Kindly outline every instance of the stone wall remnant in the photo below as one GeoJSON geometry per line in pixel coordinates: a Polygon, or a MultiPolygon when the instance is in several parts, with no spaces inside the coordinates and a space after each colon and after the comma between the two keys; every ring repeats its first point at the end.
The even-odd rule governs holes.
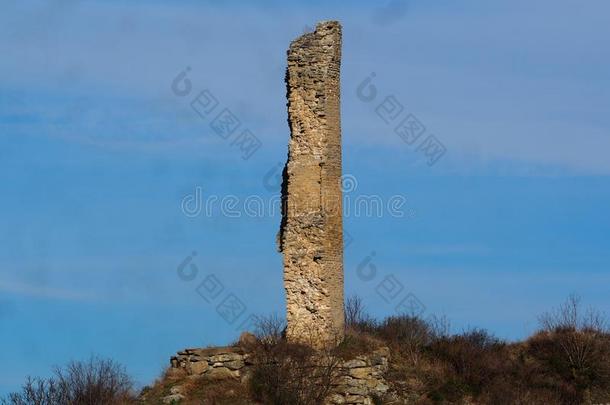
{"type": "MultiPolygon", "coordinates": [[[[388,347],[381,347],[365,355],[359,355],[349,360],[341,360],[335,370],[334,383],[329,397],[324,401],[324,405],[352,404],[373,405],[375,397],[382,397],[389,393],[390,386],[384,376],[389,367],[390,353],[388,347]]],[[[225,380],[232,380],[239,381],[243,384],[247,384],[252,374],[255,363],[255,355],[240,347],[217,347],[215,348],[189,348],[179,352],[170,359],[170,375],[173,373],[218,382],[225,380]]],[[[183,395],[178,390],[167,397],[168,404],[173,400],[183,399],[183,395]]]]}
{"type": "Polygon", "coordinates": [[[284,280],[287,304],[287,337],[289,341],[303,343],[316,347],[327,347],[338,343],[343,339],[344,329],[343,288],[343,248],[341,176],[342,170],[340,116],[340,91],[341,25],[335,21],[325,21],[318,24],[314,32],[302,35],[291,43],[288,52],[288,66],[286,76],[288,107],[288,118],[291,134],[287,161],[283,174],[282,197],[283,216],[278,237],[279,248],[284,258],[284,280]]]}

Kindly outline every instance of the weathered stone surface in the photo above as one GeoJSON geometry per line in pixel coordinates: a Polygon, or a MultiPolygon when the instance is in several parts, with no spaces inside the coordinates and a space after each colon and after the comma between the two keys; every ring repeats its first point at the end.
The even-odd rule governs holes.
{"type": "Polygon", "coordinates": [[[214,363],[218,362],[222,363],[223,362],[239,360],[243,356],[237,353],[224,353],[226,354],[222,354],[211,356],[210,357],[210,361],[214,362],[214,363]]]}
{"type": "Polygon", "coordinates": [[[365,367],[367,364],[366,362],[360,359],[353,359],[355,360],[350,360],[344,363],[344,367],[351,368],[361,367],[365,367]]]}
{"type": "Polygon", "coordinates": [[[198,362],[191,362],[190,367],[190,369],[191,373],[196,375],[205,373],[209,368],[207,361],[200,361],[198,362]]]}
{"type": "Polygon", "coordinates": [[[347,395],[345,398],[345,403],[348,404],[366,404],[371,402],[368,402],[366,397],[359,395],[347,395]]]}
{"type": "Polygon", "coordinates": [[[351,376],[358,379],[363,379],[372,374],[373,369],[369,367],[357,367],[359,368],[354,368],[350,369],[349,374],[351,376]]]}
{"type": "Polygon", "coordinates": [[[343,296],[343,243],[342,220],[340,109],[339,103],[340,87],[341,28],[337,21],[319,22],[314,33],[307,33],[292,42],[288,51],[288,65],[286,77],[288,100],[288,112],[291,135],[282,188],[283,212],[282,222],[278,236],[279,250],[284,254],[284,279],[287,301],[287,338],[292,341],[309,344],[317,348],[336,344],[342,340],[344,331],[343,296]]]}
{"type": "Polygon", "coordinates": [[[225,367],[216,367],[218,368],[213,368],[203,375],[206,379],[217,380],[230,379],[234,378],[239,377],[239,372],[231,370],[225,367]]]}
{"type": "Polygon", "coordinates": [[[190,377],[197,378],[216,379],[236,378],[240,377],[240,372],[246,365],[246,360],[251,356],[240,347],[219,347],[215,348],[195,349],[183,350],[170,359],[171,370],[180,370],[185,373],[190,377]]]}
{"type": "Polygon", "coordinates": [[[353,387],[348,387],[345,392],[345,393],[353,395],[360,395],[364,396],[367,395],[368,391],[365,388],[357,386],[351,386],[353,387]]]}
{"type": "Polygon", "coordinates": [[[172,394],[162,398],[162,400],[164,404],[169,404],[178,403],[183,399],[185,398],[184,395],[180,394],[172,394]]]}
{"type": "Polygon", "coordinates": [[[337,394],[335,393],[330,396],[329,401],[332,404],[343,404],[345,403],[345,399],[343,395],[337,394]]]}
{"type": "Polygon", "coordinates": [[[232,370],[238,370],[244,367],[245,366],[245,362],[243,360],[239,359],[237,360],[229,361],[224,363],[223,362],[224,366],[232,370]]]}

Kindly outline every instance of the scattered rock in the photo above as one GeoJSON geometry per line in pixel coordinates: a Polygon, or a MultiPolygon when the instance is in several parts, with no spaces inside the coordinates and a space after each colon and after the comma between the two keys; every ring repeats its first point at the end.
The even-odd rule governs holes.
{"type": "Polygon", "coordinates": [[[239,371],[233,371],[228,368],[224,367],[218,367],[216,368],[212,368],[202,376],[207,379],[217,380],[230,379],[239,377],[239,371]]]}
{"type": "Polygon", "coordinates": [[[225,367],[226,367],[232,370],[238,370],[244,367],[245,366],[245,362],[243,360],[239,359],[240,360],[236,360],[223,363],[225,367]]]}
{"type": "Polygon", "coordinates": [[[172,394],[162,398],[162,400],[164,404],[170,404],[177,403],[184,399],[185,398],[184,395],[180,394],[172,394]]]}
{"type": "Polygon", "coordinates": [[[230,361],[241,360],[243,356],[237,353],[228,353],[224,354],[214,355],[209,357],[209,361],[213,362],[214,363],[221,363],[230,361]]]}
{"type": "Polygon", "coordinates": [[[373,370],[373,368],[369,367],[356,367],[358,368],[353,368],[349,370],[349,375],[357,379],[366,379],[367,377],[368,376],[372,374],[373,370]]]}
{"type": "Polygon", "coordinates": [[[190,365],[190,369],[191,373],[197,375],[204,374],[210,367],[207,362],[208,361],[200,361],[196,362],[192,362],[190,365]]]}
{"type": "Polygon", "coordinates": [[[239,340],[238,344],[241,346],[247,347],[255,345],[257,343],[257,339],[255,335],[249,332],[242,332],[239,338],[239,340]]]}
{"type": "Polygon", "coordinates": [[[364,367],[367,365],[365,361],[358,359],[353,359],[355,360],[351,360],[344,363],[344,367],[349,368],[364,367]]]}

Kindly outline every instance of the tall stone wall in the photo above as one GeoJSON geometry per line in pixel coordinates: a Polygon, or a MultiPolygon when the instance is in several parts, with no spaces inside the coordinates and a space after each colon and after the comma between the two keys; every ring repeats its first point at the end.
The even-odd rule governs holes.
{"type": "Polygon", "coordinates": [[[305,34],[292,42],[288,51],[288,66],[286,76],[288,104],[288,118],[291,134],[282,190],[283,216],[279,236],[279,247],[284,257],[284,279],[287,302],[287,337],[290,341],[306,343],[315,346],[328,346],[342,341],[344,330],[343,287],[343,251],[341,169],[340,92],[341,26],[336,20],[318,23],[315,32],[305,34]]]}

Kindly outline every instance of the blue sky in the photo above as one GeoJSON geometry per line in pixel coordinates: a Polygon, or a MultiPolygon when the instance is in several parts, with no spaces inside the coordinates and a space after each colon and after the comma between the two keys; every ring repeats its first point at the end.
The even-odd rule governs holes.
{"type": "Polygon", "coordinates": [[[572,291],[582,296],[584,303],[609,313],[610,158],[610,116],[610,56],[604,51],[610,30],[606,20],[610,5],[603,1],[527,2],[444,1],[332,2],[142,2],[84,1],[39,2],[8,0],[0,4],[0,298],[0,394],[16,389],[27,375],[47,375],[53,365],[98,354],[120,360],[141,385],[153,382],[174,352],[188,346],[225,344],[239,336],[240,324],[250,313],[283,313],[282,265],[274,244],[280,217],[184,216],[181,200],[200,186],[204,195],[271,198],[277,191],[265,186],[264,176],[285,158],[289,133],[286,121],[284,73],[288,42],[322,19],[338,19],[343,23],[342,108],[344,172],[357,179],[355,194],[405,197],[410,214],[403,217],[345,218],[345,228],[354,240],[345,251],[346,292],[360,294],[371,312],[380,317],[396,312],[396,302],[387,303],[377,294],[379,284],[391,275],[425,306],[425,314],[447,315],[455,331],[472,325],[487,328],[505,339],[520,339],[535,330],[537,315],[559,304],[572,291]],[[187,65],[194,92],[207,89],[263,142],[261,147],[248,161],[189,107],[189,97],[177,97],[170,88],[173,80],[187,65]],[[393,96],[446,146],[447,152],[433,167],[374,112],[386,96],[393,96]],[[229,324],[197,292],[197,286],[212,273],[224,287],[221,297],[233,294],[247,307],[241,318],[229,324]],[[357,97],[357,86],[373,71],[379,98],[368,104],[357,97]],[[176,269],[195,250],[196,277],[190,281],[179,278],[176,269]],[[357,276],[368,257],[376,272],[372,281],[357,276]]]}

